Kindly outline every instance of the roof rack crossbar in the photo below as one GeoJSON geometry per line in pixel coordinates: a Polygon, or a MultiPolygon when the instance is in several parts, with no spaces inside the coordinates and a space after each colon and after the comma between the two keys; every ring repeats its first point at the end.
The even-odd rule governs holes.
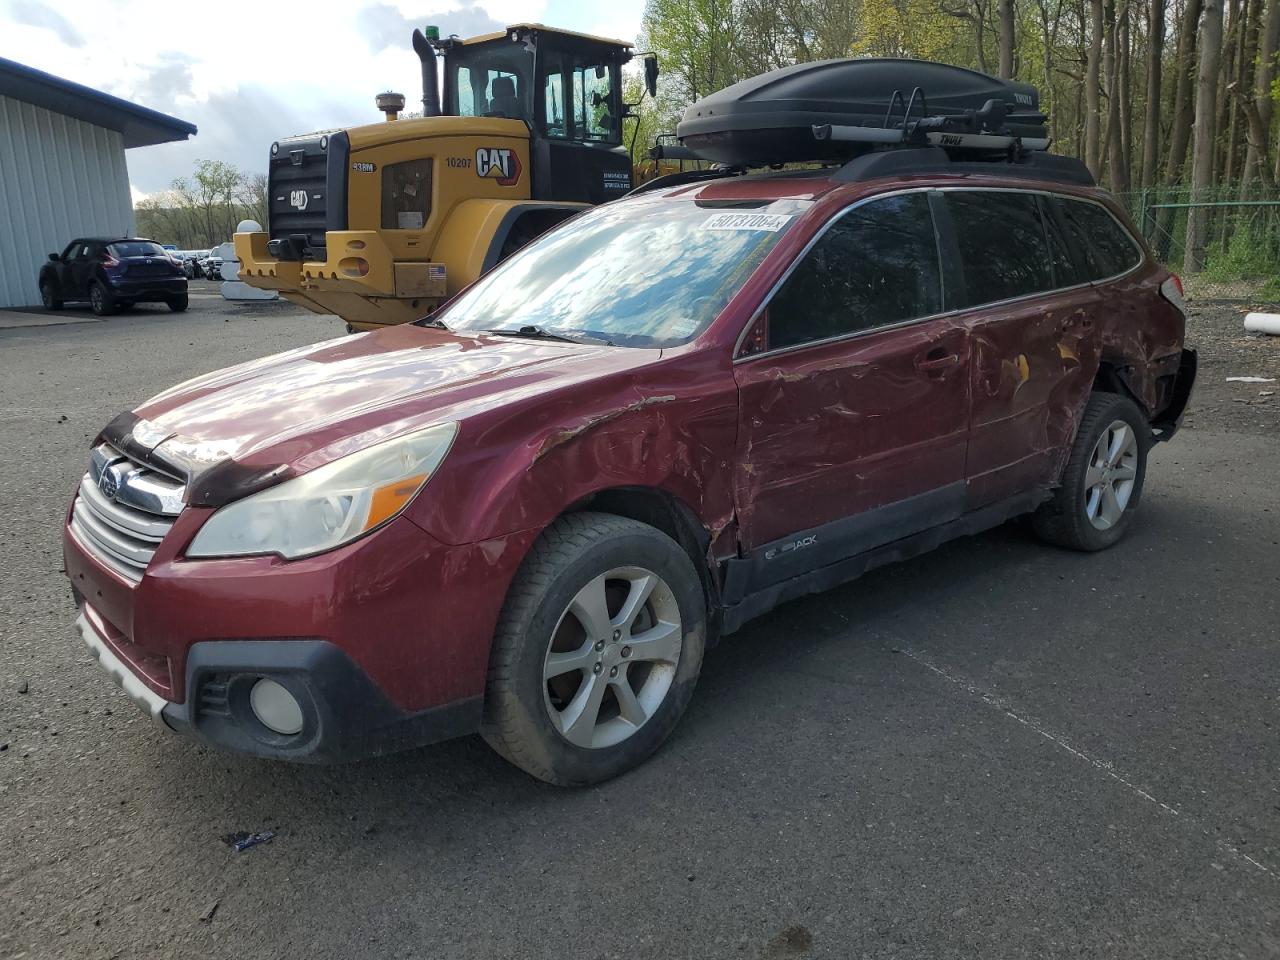
{"type": "Polygon", "coordinates": [[[974,160],[954,156],[940,146],[932,146],[874,150],[851,160],[832,173],[832,181],[848,183],[891,177],[934,174],[983,175],[1062,183],[1093,187],[1097,182],[1080,159],[1042,152],[1010,152],[1000,162],[991,158],[974,160]]]}

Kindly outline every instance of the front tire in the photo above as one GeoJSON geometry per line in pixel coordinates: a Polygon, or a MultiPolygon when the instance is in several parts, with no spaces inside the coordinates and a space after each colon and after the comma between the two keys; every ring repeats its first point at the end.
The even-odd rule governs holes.
{"type": "Polygon", "coordinates": [[[94,314],[101,316],[108,316],[114,313],[116,308],[115,301],[100,282],[94,280],[89,287],[90,304],[94,314]]]}
{"type": "Polygon", "coordinates": [[[40,289],[42,302],[44,309],[51,311],[61,310],[63,307],[63,301],[57,297],[53,287],[49,280],[40,284],[40,289]]]}
{"type": "Polygon", "coordinates": [[[1052,500],[1042,506],[1032,518],[1037,535],[1053,544],[1080,551],[1097,551],[1113,545],[1126,533],[1140,500],[1152,436],[1149,425],[1134,401],[1114,393],[1094,392],[1086,406],[1062,480],[1052,500]]]}
{"type": "Polygon", "coordinates": [[[669,735],[687,707],[700,671],[706,638],[706,604],[701,582],[689,556],[666,534],[636,521],[603,513],[576,513],[559,518],[536,542],[512,584],[499,621],[491,655],[482,735],[499,754],[534,777],[562,786],[582,786],[607,780],[645,761],[669,735]]]}

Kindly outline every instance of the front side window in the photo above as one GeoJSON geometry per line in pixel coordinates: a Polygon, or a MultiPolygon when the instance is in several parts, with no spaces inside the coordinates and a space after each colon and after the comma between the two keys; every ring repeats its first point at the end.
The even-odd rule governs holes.
{"type": "Polygon", "coordinates": [[[499,41],[470,48],[465,46],[449,53],[446,109],[457,116],[497,116],[528,121],[531,117],[529,80],[533,56],[521,45],[499,41]]]}
{"type": "Polygon", "coordinates": [[[1117,276],[1136,266],[1141,258],[1140,249],[1128,233],[1103,206],[1092,202],[1055,197],[1054,202],[1073,241],[1084,254],[1089,269],[1090,279],[1097,281],[1117,276]]]}
{"type": "Polygon", "coordinates": [[[617,346],[666,347],[688,342],[705,330],[808,205],[808,201],[779,201],[746,208],[702,201],[642,197],[594,208],[527,245],[473,285],[437,316],[451,329],[476,333],[534,328],[544,333],[603,340],[617,346]]]}
{"type": "Polygon", "coordinates": [[[953,222],[966,283],[966,295],[955,305],[962,307],[998,302],[1054,289],[1055,285],[1050,253],[1035,193],[984,191],[952,191],[944,195],[953,222]]]}
{"type": "Polygon", "coordinates": [[[429,157],[385,166],[382,170],[381,225],[383,229],[404,230],[418,230],[423,228],[431,213],[432,173],[432,162],[429,157]]]}
{"type": "Polygon", "coordinates": [[[768,304],[768,344],[771,349],[830,339],[941,312],[941,277],[933,224],[927,196],[920,192],[870,201],[851,209],[835,222],[804,257],[768,304]]]}

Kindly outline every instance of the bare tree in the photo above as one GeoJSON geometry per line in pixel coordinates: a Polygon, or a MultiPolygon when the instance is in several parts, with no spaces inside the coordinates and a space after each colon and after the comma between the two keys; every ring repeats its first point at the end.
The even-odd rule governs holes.
{"type": "MultiPolygon", "coordinates": [[[[1216,111],[1223,40],[1223,0],[1205,0],[1201,30],[1202,42],[1197,84],[1192,171],[1193,199],[1200,198],[1213,181],[1217,125],[1216,111]]],[[[1184,268],[1189,273],[1199,272],[1204,266],[1208,223],[1206,209],[1192,206],[1188,214],[1184,261],[1184,268]]]]}
{"type": "Polygon", "coordinates": [[[1148,10],[1147,67],[1147,85],[1143,137],[1143,147],[1139,180],[1141,187],[1148,188],[1155,184],[1160,138],[1160,122],[1165,21],[1165,0],[1149,0],[1148,10]]]}
{"type": "Polygon", "coordinates": [[[1008,79],[1014,78],[1015,73],[1016,30],[1014,4],[1013,0],[998,0],[999,32],[999,76],[1008,79]]]}
{"type": "Polygon", "coordinates": [[[1104,26],[1104,15],[1103,0],[1090,0],[1089,29],[1090,33],[1085,76],[1085,100],[1084,159],[1088,168],[1095,178],[1101,178],[1102,159],[1100,114],[1101,110],[1101,67],[1104,26]]]}
{"type": "Polygon", "coordinates": [[[1269,137],[1273,112],[1272,84],[1275,74],[1277,47],[1280,43],[1280,0],[1266,0],[1265,21],[1260,32],[1256,66],[1253,80],[1254,116],[1250,118],[1248,144],[1242,179],[1246,186],[1254,176],[1261,174],[1266,178],[1270,178],[1269,137]]]}

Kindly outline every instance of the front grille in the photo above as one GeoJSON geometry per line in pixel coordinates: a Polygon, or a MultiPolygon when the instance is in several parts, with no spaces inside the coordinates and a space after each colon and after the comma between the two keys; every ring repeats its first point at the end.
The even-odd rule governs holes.
{"type": "Polygon", "coordinates": [[[73,506],[70,527],[72,533],[82,546],[102,563],[132,582],[139,582],[156,549],[172,527],[184,504],[184,485],[179,481],[133,461],[105,442],[92,450],[90,470],[83,477],[73,506]]]}

